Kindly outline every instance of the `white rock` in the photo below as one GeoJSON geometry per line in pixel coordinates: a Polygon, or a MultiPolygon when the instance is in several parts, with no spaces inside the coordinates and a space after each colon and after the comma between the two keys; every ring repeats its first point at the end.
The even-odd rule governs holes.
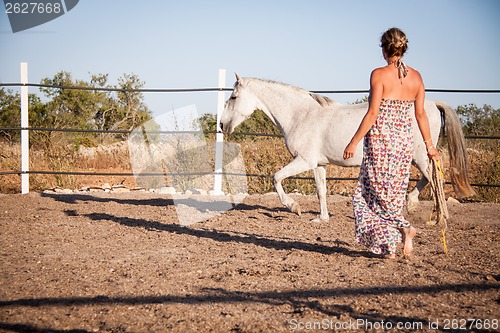
{"type": "Polygon", "coordinates": [[[115,187],[117,188],[112,188],[111,192],[112,191],[114,193],[123,193],[130,192],[130,189],[129,189],[125,187],[115,187]]]}
{"type": "Polygon", "coordinates": [[[448,203],[459,204],[461,203],[456,199],[452,197],[449,197],[447,200],[448,203]]]}
{"type": "Polygon", "coordinates": [[[176,192],[175,188],[173,187],[161,187],[159,193],[162,194],[175,194],[176,192]]]}
{"type": "Polygon", "coordinates": [[[56,188],[55,187],[54,192],[64,194],[69,194],[74,192],[70,189],[56,188]]]}
{"type": "Polygon", "coordinates": [[[208,190],[208,194],[211,196],[225,196],[225,193],[221,192],[215,192],[214,190],[210,190],[209,192],[208,190]]]}

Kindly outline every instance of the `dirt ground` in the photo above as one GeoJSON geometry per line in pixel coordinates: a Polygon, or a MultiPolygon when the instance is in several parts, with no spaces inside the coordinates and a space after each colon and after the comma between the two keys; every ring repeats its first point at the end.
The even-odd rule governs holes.
{"type": "MultiPolygon", "coordinates": [[[[372,331],[472,332],[492,332],[500,330],[499,204],[475,203],[449,203],[451,217],[446,238],[449,253],[444,255],[440,229],[426,224],[432,209],[432,202],[425,201],[408,217],[418,229],[413,257],[384,260],[370,257],[364,248],[354,242],[354,224],[350,198],[335,195],[328,198],[331,219],[329,223],[311,223],[319,209],[316,196],[293,195],[302,206],[303,214],[299,217],[282,208],[276,194],[249,196],[234,209],[204,221],[187,226],[180,226],[173,202],[168,196],[150,193],[33,194],[0,195],[1,268],[0,277],[0,332],[283,332],[372,331]]],[[[204,201],[195,196],[191,200],[204,201]]]]}

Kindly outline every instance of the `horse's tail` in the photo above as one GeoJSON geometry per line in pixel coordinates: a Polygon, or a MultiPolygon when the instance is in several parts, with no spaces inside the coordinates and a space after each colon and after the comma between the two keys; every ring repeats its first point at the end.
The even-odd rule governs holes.
{"type": "Polygon", "coordinates": [[[468,161],[464,134],[463,133],[461,123],[455,111],[447,104],[443,102],[436,102],[436,106],[440,111],[445,123],[445,133],[447,137],[448,145],[448,149],[450,157],[451,180],[456,192],[459,197],[466,197],[474,195],[475,193],[469,182],[467,171],[468,161]]]}

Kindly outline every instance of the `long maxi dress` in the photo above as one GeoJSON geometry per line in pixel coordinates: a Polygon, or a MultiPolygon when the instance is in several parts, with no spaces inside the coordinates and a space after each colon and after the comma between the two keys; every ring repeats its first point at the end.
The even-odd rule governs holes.
{"type": "Polygon", "coordinates": [[[412,118],[410,114],[413,109],[414,101],[382,99],[378,116],[375,123],[364,138],[363,159],[357,185],[354,192],[353,203],[355,222],[356,241],[370,249],[374,254],[386,254],[395,253],[397,243],[402,241],[402,235],[399,229],[409,227],[410,223],[403,217],[403,212],[409,180],[413,149],[412,118]]]}

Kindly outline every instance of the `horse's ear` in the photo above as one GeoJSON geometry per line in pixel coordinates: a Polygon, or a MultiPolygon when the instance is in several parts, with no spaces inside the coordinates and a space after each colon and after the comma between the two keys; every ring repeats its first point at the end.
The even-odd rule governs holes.
{"type": "Polygon", "coordinates": [[[239,83],[241,82],[241,78],[236,72],[234,73],[238,84],[239,83]]]}

